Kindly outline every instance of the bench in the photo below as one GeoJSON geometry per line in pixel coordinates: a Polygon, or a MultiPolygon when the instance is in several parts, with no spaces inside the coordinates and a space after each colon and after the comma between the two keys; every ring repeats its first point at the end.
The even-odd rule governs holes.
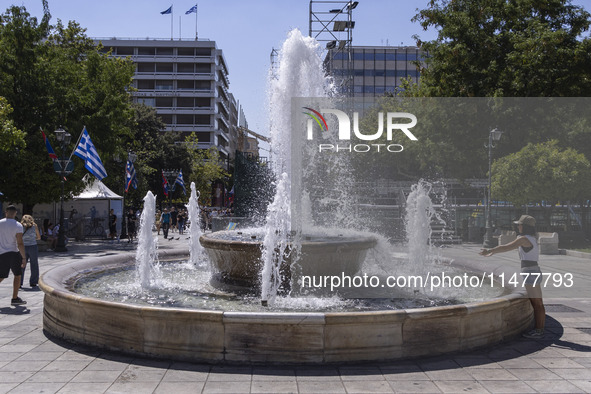
{"type": "Polygon", "coordinates": [[[558,233],[554,232],[550,233],[551,232],[539,232],[538,235],[538,242],[540,250],[540,254],[550,255],[554,255],[559,254],[559,238],[558,233]]]}

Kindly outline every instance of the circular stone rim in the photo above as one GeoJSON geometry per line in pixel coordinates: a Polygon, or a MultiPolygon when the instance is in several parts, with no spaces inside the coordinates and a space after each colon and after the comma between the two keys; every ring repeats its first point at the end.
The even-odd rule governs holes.
{"type": "MultiPolygon", "coordinates": [[[[514,288],[510,294],[479,302],[446,306],[399,310],[352,312],[237,312],[140,306],[97,299],[74,293],[67,288],[66,282],[74,276],[103,267],[107,269],[134,259],[136,254],[130,254],[92,258],[55,267],[42,275],[39,286],[44,292],[43,328],[52,335],[74,343],[136,355],[185,361],[213,363],[262,364],[274,363],[289,364],[319,364],[388,361],[462,351],[489,346],[517,336],[529,326],[534,315],[523,290],[514,288]]],[[[188,250],[178,251],[159,251],[161,259],[188,257],[188,250]]],[[[482,271],[478,265],[465,262],[459,265],[474,271],[482,271]]],[[[505,271],[497,268],[495,275],[505,271]]]]}

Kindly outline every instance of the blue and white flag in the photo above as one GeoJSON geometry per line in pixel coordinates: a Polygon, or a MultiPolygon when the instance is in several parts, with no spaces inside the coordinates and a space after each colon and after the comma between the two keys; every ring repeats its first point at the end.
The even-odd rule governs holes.
{"type": "Polygon", "coordinates": [[[134,167],[133,162],[132,162],[128,160],[127,162],[126,171],[126,179],[125,192],[127,193],[129,190],[130,186],[134,188],[135,189],[137,189],[138,185],[136,172],[134,167]]]}
{"type": "Polygon", "coordinates": [[[79,143],[75,150],[74,154],[79,157],[85,161],[85,168],[98,179],[101,180],[107,176],[105,168],[102,162],[94,145],[93,144],[85,127],[84,128],[79,143]]]}
{"type": "Polygon", "coordinates": [[[161,12],[159,12],[163,15],[167,14],[171,14],[172,12],[172,5],[166,10],[161,12]]]}
{"type": "Polygon", "coordinates": [[[174,191],[177,183],[182,187],[183,191],[183,192],[186,196],[186,190],[182,174],[182,169],[181,169],[172,187],[172,191],[174,191]]]}
{"type": "Polygon", "coordinates": [[[190,14],[194,12],[197,13],[197,4],[196,4],[187,11],[185,13],[186,15],[190,14]]]}

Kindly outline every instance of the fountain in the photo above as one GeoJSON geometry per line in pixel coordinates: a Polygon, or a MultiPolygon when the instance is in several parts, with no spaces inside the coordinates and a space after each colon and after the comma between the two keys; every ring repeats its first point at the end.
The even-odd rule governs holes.
{"type": "MultiPolygon", "coordinates": [[[[490,345],[514,336],[526,329],[533,318],[529,302],[518,289],[496,289],[475,298],[470,293],[452,300],[440,296],[438,289],[418,289],[406,284],[402,290],[367,286],[356,292],[355,281],[363,278],[362,269],[371,285],[373,279],[383,280],[378,265],[387,263],[387,267],[409,264],[406,257],[390,250],[377,254],[377,249],[387,249],[379,236],[346,226],[351,216],[349,201],[321,200],[339,213],[331,212],[335,227],[311,226],[321,215],[301,191],[303,167],[301,158],[293,157],[303,150],[288,139],[293,96],[309,95],[320,98],[328,94],[315,42],[294,30],[283,47],[279,81],[270,94],[278,110],[271,124],[277,193],[268,210],[265,227],[199,235],[207,257],[194,242],[198,235],[198,204],[193,184],[189,207],[192,225],[190,250],[157,250],[151,227],[155,202],[151,192],[145,197],[137,255],[94,258],[58,267],[44,274],[40,285],[44,293],[44,329],[52,335],[74,342],[133,354],[193,361],[241,363],[323,363],[389,360],[465,350],[490,345]],[[336,280],[354,283],[348,290],[338,285],[339,292],[325,292],[336,280]],[[86,284],[107,289],[101,297],[84,291],[86,284]],[[305,289],[302,285],[310,278],[329,278],[322,287],[312,280],[305,289]],[[409,301],[399,301],[406,289],[409,301]],[[203,263],[206,259],[212,265],[210,273],[203,263]]],[[[411,256],[428,257],[427,240],[432,212],[426,184],[418,184],[407,201],[407,219],[411,256]]],[[[451,270],[450,266],[457,265],[465,272],[481,273],[482,269],[474,262],[432,262],[422,269],[451,270]]],[[[340,195],[348,183],[342,177],[336,180],[335,194],[340,195]]],[[[499,268],[488,271],[497,275],[503,272],[499,268]]]]}

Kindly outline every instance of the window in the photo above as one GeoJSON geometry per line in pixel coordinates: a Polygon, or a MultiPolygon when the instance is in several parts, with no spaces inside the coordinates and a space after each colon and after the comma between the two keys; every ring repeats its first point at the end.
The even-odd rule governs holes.
{"type": "Polygon", "coordinates": [[[196,56],[203,56],[210,57],[211,55],[211,48],[195,48],[195,52],[196,56]]]}
{"type": "Polygon", "coordinates": [[[116,50],[117,55],[124,56],[130,56],[134,54],[134,48],[132,47],[118,47],[116,50]]]}
{"type": "Polygon", "coordinates": [[[361,85],[354,85],[353,88],[353,92],[356,93],[362,93],[363,91],[363,86],[361,85]]]}
{"type": "Polygon", "coordinates": [[[166,56],[167,55],[172,56],[173,54],[173,48],[157,48],[156,50],[158,55],[162,56],[166,56]]]}
{"type": "Polygon", "coordinates": [[[364,72],[364,76],[367,77],[373,77],[374,75],[374,70],[370,69],[365,69],[364,72]]]}
{"type": "Polygon", "coordinates": [[[211,106],[210,99],[208,98],[195,98],[195,106],[198,107],[209,107],[211,106]]]}
{"type": "Polygon", "coordinates": [[[173,88],[173,81],[171,80],[159,80],[155,81],[155,89],[158,90],[172,90],[173,88]]]}
{"type": "Polygon", "coordinates": [[[396,57],[394,53],[386,53],[385,55],[386,61],[395,61],[396,59],[396,57]]]}
{"type": "Polygon", "coordinates": [[[364,54],[361,52],[357,52],[353,53],[353,60],[364,60],[364,54]]]}
{"type": "Polygon", "coordinates": [[[137,80],[137,88],[141,90],[143,89],[148,90],[153,90],[155,85],[153,80],[137,80]]]}
{"type": "Polygon", "coordinates": [[[194,71],[193,63],[178,63],[177,66],[177,72],[180,73],[193,73],[194,71]]]}
{"type": "Polygon", "coordinates": [[[211,64],[207,63],[198,63],[194,65],[196,69],[195,72],[198,73],[202,73],[207,74],[211,73],[211,64]]]}
{"type": "Polygon", "coordinates": [[[385,92],[385,87],[383,86],[376,86],[375,89],[375,94],[383,95],[385,92]]]}
{"type": "Polygon", "coordinates": [[[372,52],[366,52],[364,55],[364,60],[369,61],[374,61],[374,53],[372,52]]]}
{"type": "Polygon", "coordinates": [[[209,125],[211,124],[210,119],[210,115],[195,115],[195,124],[198,125],[209,125]]]}
{"type": "Polygon", "coordinates": [[[172,124],[172,114],[159,114],[158,116],[161,118],[162,122],[168,125],[172,124]]]}
{"type": "Polygon", "coordinates": [[[154,63],[137,63],[137,72],[140,73],[154,73],[155,65],[154,63]]]}
{"type": "Polygon", "coordinates": [[[193,115],[191,114],[177,114],[176,117],[177,122],[175,123],[178,125],[193,125],[193,115]]]}
{"type": "Polygon", "coordinates": [[[173,64],[171,63],[157,63],[156,66],[156,72],[159,73],[172,73],[173,71],[173,64]]]}
{"type": "Polygon", "coordinates": [[[387,69],[386,71],[385,69],[385,76],[388,77],[392,77],[396,76],[396,74],[395,70],[391,69],[387,69]]]}
{"type": "Polygon", "coordinates": [[[155,100],[155,106],[157,107],[166,108],[170,108],[173,106],[173,102],[172,97],[157,97],[155,100]]]}
{"type": "Polygon", "coordinates": [[[365,94],[366,93],[374,93],[375,89],[374,86],[369,85],[365,85],[363,90],[365,94]]]}
{"type": "Polygon", "coordinates": [[[138,55],[143,56],[154,56],[155,54],[155,48],[151,48],[142,47],[138,48],[138,55]]]}
{"type": "Polygon", "coordinates": [[[178,48],[177,50],[178,56],[194,56],[194,48],[178,48]]]}
{"type": "Polygon", "coordinates": [[[155,98],[137,98],[137,102],[141,104],[144,104],[148,106],[155,107],[155,98]]]}
{"type": "Polygon", "coordinates": [[[374,70],[374,73],[376,77],[384,77],[386,74],[386,70],[374,70]]]}
{"type": "Polygon", "coordinates": [[[178,97],[177,100],[177,106],[180,107],[193,107],[193,103],[194,101],[192,97],[178,97]]]}
{"type": "Polygon", "coordinates": [[[203,91],[207,91],[211,90],[211,85],[210,81],[202,81],[199,80],[195,81],[195,89],[198,90],[203,91]]]}
{"type": "Polygon", "coordinates": [[[353,73],[354,76],[363,76],[364,74],[364,70],[362,69],[355,69],[353,73]]]}
{"type": "Polygon", "coordinates": [[[378,61],[382,61],[386,60],[386,58],[385,53],[375,53],[375,60],[378,61]]]}
{"type": "Polygon", "coordinates": [[[415,53],[408,53],[407,56],[407,60],[410,61],[416,61],[417,59],[417,54],[415,53]]]}
{"type": "Polygon", "coordinates": [[[190,80],[178,80],[177,82],[177,86],[179,90],[193,90],[194,88],[194,81],[190,80]]]}
{"type": "Polygon", "coordinates": [[[210,141],[210,133],[202,132],[197,132],[196,134],[198,141],[198,143],[209,143],[210,141]]]}

